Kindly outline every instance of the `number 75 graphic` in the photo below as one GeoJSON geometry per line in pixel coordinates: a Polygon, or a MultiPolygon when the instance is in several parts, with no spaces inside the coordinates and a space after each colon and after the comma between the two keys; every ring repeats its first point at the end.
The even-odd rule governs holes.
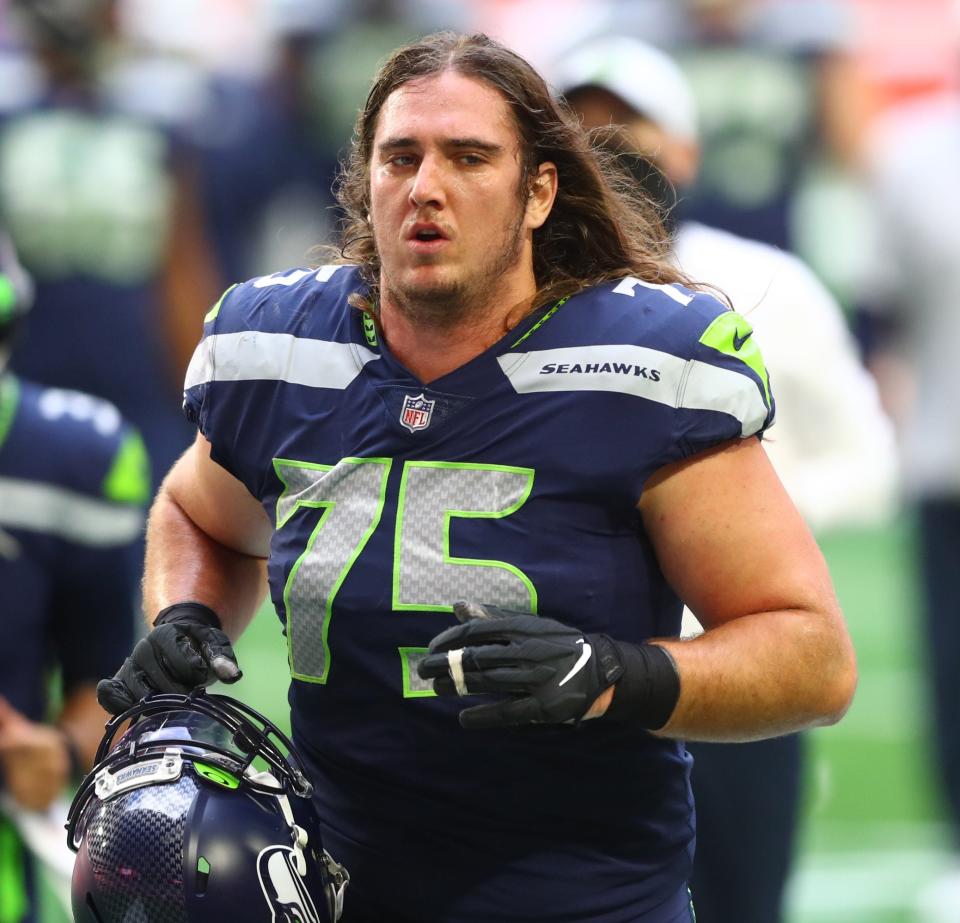
{"type": "MultiPolygon", "coordinates": [[[[492,600],[505,607],[536,613],[538,596],[530,579],[514,565],[498,560],[455,557],[450,554],[449,537],[451,518],[501,518],[516,512],[528,499],[534,482],[534,469],[498,465],[407,460],[403,465],[394,531],[392,609],[399,611],[452,611],[452,602],[459,599],[492,600]]],[[[322,508],[321,516],[291,569],[283,591],[291,675],[299,680],[326,683],[331,661],[327,639],[335,597],[382,518],[392,458],[344,458],[334,466],[276,458],[273,466],[284,487],[276,506],[276,530],[281,532],[302,510],[322,508]]]]}

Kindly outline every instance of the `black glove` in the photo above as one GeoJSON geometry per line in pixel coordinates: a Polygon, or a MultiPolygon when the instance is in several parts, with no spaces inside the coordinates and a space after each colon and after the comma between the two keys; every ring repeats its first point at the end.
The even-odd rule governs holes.
{"type": "Polygon", "coordinates": [[[148,695],[171,692],[185,694],[198,687],[206,687],[219,680],[226,683],[234,683],[242,677],[230,640],[222,630],[219,618],[213,610],[199,603],[189,602],[174,605],[162,610],[155,620],[153,629],[136,644],[132,653],[125,661],[114,677],[101,680],[97,686],[97,698],[102,707],[113,714],[121,713],[148,695]]]}
{"type": "Polygon", "coordinates": [[[599,695],[623,676],[624,667],[616,643],[605,635],[587,634],[551,619],[473,603],[455,602],[454,613],[463,624],[447,629],[431,641],[428,655],[417,665],[420,677],[433,680],[436,693],[441,696],[495,693],[511,696],[502,701],[461,710],[459,723],[467,729],[545,723],[578,723],[599,695]]]}

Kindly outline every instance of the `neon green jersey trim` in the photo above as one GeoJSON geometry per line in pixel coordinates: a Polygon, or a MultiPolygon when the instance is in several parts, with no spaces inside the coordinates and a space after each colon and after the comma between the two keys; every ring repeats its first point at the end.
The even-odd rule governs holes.
{"type": "Polygon", "coordinates": [[[26,915],[28,904],[25,886],[22,847],[18,834],[8,821],[0,816],[0,923],[18,923],[26,915]]]}
{"type": "Polygon", "coordinates": [[[204,318],[204,324],[213,320],[218,316],[222,304],[225,298],[233,289],[237,287],[236,283],[225,290],[213,307],[207,313],[204,318]]]}
{"type": "Polygon", "coordinates": [[[768,374],[759,347],[752,336],[753,328],[742,315],[731,311],[726,311],[718,316],[707,328],[702,335],[699,342],[747,365],[757,374],[763,384],[766,404],[769,409],[771,401],[768,374]]]}
{"type": "Polygon", "coordinates": [[[556,311],[568,301],[570,296],[566,296],[555,303],[531,328],[510,346],[511,350],[516,347],[535,332],[548,320],[554,315],[556,311]]]}
{"type": "Polygon", "coordinates": [[[12,281],[4,274],[0,272],[0,325],[5,324],[12,318],[14,308],[16,301],[16,293],[12,281]]]}
{"type": "Polygon", "coordinates": [[[4,444],[16,414],[19,403],[19,383],[14,375],[0,376],[0,449],[4,444]]]}
{"type": "Polygon", "coordinates": [[[362,321],[363,325],[363,330],[366,341],[369,346],[373,348],[377,347],[378,343],[378,339],[376,329],[376,324],[373,318],[369,314],[364,313],[362,321]]]}
{"type": "Polygon", "coordinates": [[[126,437],[119,448],[102,486],[104,497],[115,502],[143,505],[150,499],[150,465],[146,450],[139,433],[133,432],[126,437]]]}
{"type": "Polygon", "coordinates": [[[413,698],[436,697],[432,681],[421,680],[416,672],[416,662],[428,653],[428,647],[397,647],[401,662],[403,694],[404,698],[413,698]]]}

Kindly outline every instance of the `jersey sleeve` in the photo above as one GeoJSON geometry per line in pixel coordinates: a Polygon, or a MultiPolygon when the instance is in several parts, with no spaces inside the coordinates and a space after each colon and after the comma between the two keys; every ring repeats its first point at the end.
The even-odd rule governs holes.
{"type": "Polygon", "coordinates": [[[235,300],[239,300],[243,294],[230,298],[239,285],[231,285],[205,315],[202,337],[193,354],[185,376],[183,399],[183,411],[188,420],[198,427],[201,434],[210,439],[209,425],[211,404],[210,397],[214,378],[215,350],[219,315],[225,304],[230,308],[235,300]]]}
{"type": "Polygon", "coordinates": [[[211,445],[211,458],[246,485],[252,495],[259,496],[260,471],[257,466],[258,454],[255,449],[257,434],[256,420],[263,403],[263,384],[256,385],[262,374],[270,374],[263,367],[272,360],[265,341],[272,335],[265,331],[262,314],[265,304],[269,308],[270,300],[264,298],[264,288],[252,280],[229,287],[204,318],[203,335],[188,366],[184,386],[184,413],[211,445]]]}
{"type": "Polygon", "coordinates": [[[205,318],[203,336],[188,367],[184,388],[184,412],[211,445],[211,458],[244,484],[252,496],[262,499],[276,447],[276,431],[289,408],[291,389],[297,393],[294,403],[313,388],[340,388],[359,371],[355,345],[345,341],[333,318],[347,316],[334,310],[349,293],[353,278],[342,265],[307,269],[296,269],[250,280],[229,288],[205,318]]]}
{"type": "Polygon", "coordinates": [[[762,435],[774,423],[775,407],[769,375],[751,325],[742,315],[729,309],[711,296],[702,293],[691,300],[686,326],[689,333],[687,362],[677,390],[673,438],[678,460],[728,440],[762,435]]]}

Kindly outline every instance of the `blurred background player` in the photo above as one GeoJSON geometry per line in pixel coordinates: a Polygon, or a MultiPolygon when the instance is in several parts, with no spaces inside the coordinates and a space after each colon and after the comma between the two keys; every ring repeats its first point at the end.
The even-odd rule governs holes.
{"type": "MultiPolygon", "coordinates": [[[[859,361],[840,306],[802,261],[773,247],[690,221],[682,221],[673,228],[674,260],[690,278],[718,287],[758,333],[778,400],[777,424],[764,445],[785,486],[813,529],[882,522],[893,510],[896,469],[892,427],[882,411],[874,383],[859,361]]],[[[743,745],[691,744],[698,837],[692,889],[700,923],[773,923],[781,918],[783,895],[792,857],[800,802],[802,739],[794,735],[743,745]]],[[[611,149],[664,207],[668,224],[676,197],[695,183],[700,159],[696,106],[688,83],[678,65],[662,51],[630,37],[605,37],[580,46],[555,64],[554,81],[589,128],[623,125],[628,134],[609,138],[611,149]]],[[[698,627],[687,612],[685,632],[698,627]]]]}
{"type": "MultiPolygon", "coordinates": [[[[226,278],[234,280],[271,272],[276,266],[300,264],[317,243],[334,236],[337,211],[331,189],[339,162],[378,61],[399,44],[431,31],[461,26],[466,13],[460,6],[436,0],[356,0],[348,5],[319,0],[236,0],[221,7],[219,24],[207,20],[208,46],[239,16],[260,23],[261,29],[247,41],[248,53],[228,55],[198,52],[208,59],[215,104],[204,120],[202,133],[204,205],[211,225],[211,237],[226,278]]],[[[170,0],[138,0],[136,7],[143,12],[134,29],[151,35],[161,31],[157,21],[163,18],[163,41],[170,47],[188,48],[202,41],[192,0],[180,1],[179,16],[170,0]]]]}
{"type": "Polygon", "coordinates": [[[27,378],[58,387],[75,388],[112,401],[141,431],[158,478],[189,443],[192,435],[177,411],[177,389],[202,320],[195,305],[214,300],[221,287],[204,233],[204,222],[194,184],[194,163],[184,127],[190,120],[195,97],[185,92],[190,80],[174,80],[164,62],[129,54],[114,40],[116,9],[112,0],[11,0],[9,26],[31,53],[18,62],[26,75],[0,95],[0,211],[23,264],[36,281],[36,301],[12,366],[27,378]]]}
{"type": "Polygon", "coordinates": [[[641,0],[629,5],[627,31],[668,51],[686,75],[698,107],[702,157],[697,176],[687,189],[678,214],[797,253],[811,265],[841,303],[847,304],[865,252],[860,231],[862,205],[856,158],[869,110],[869,95],[856,54],[857,19],[850,3],[840,0],[641,0]]]}
{"type": "Polygon", "coordinates": [[[8,238],[0,232],[0,641],[0,922],[21,923],[37,919],[35,863],[19,832],[52,828],[56,849],[63,850],[62,816],[42,818],[77,772],[89,769],[107,716],[96,701],[94,681],[128,649],[134,632],[137,561],[133,557],[143,529],[144,506],[149,494],[149,472],[141,439],[111,404],[81,393],[42,387],[19,378],[6,369],[14,334],[28,308],[31,285],[16,261],[8,238]]]}

